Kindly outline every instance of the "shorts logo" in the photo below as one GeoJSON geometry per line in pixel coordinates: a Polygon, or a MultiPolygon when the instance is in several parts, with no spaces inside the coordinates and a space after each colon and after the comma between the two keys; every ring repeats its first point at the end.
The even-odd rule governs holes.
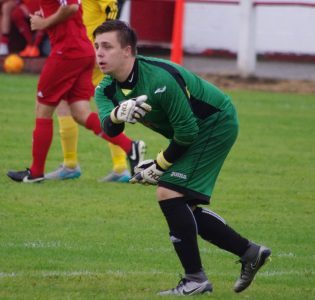
{"type": "Polygon", "coordinates": [[[44,96],[42,92],[43,91],[38,91],[37,96],[40,98],[44,98],[44,96]]]}
{"type": "Polygon", "coordinates": [[[187,176],[188,175],[177,172],[172,172],[171,175],[171,177],[177,177],[182,179],[187,180],[187,176]]]}

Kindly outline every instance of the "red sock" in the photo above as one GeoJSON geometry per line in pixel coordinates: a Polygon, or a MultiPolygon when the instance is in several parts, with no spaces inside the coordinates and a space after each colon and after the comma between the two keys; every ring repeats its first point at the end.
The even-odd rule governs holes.
{"type": "Polygon", "coordinates": [[[24,13],[21,8],[17,6],[12,12],[11,15],[12,20],[18,29],[25,39],[28,45],[31,45],[32,43],[32,35],[30,29],[30,27],[25,17],[24,13]]]}
{"type": "Polygon", "coordinates": [[[32,150],[33,160],[32,164],[30,168],[32,176],[36,177],[41,176],[44,174],[45,163],[48,152],[52,141],[53,133],[53,119],[45,119],[37,118],[36,121],[35,128],[33,132],[33,141],[32,150]]]}
{"type": "Polygon", "coordinates": [[[85,127],[90,130],[91,130],[97,135],[101,137],[107,141],[113,144],[120,146],[127,154],[130,152],[132,144],[132,140],[127,137],[124,133],[122,133],[114,137],[110,137],[103,132],[101,126],[99,119],[96,113],[92,112],[89,116],[86,122],[85,127]]]}

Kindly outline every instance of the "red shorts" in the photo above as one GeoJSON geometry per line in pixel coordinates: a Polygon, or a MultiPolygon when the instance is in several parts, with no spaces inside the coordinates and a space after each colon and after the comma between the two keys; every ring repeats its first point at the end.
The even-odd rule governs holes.
{"type": "Polygon", "coordinates": [[[65,59],[57,57],[48,57],[42,70],[38,84],[37,93],[37,101],[43,104],[53,106],[57,106],[61,100],[65,100],[69,103],[81,100],[88,100],[94,95],[94,87],[92,83],[92,74],[95,63],[95,56],[90,57],[86,57],[78,59],[65,59]]]}

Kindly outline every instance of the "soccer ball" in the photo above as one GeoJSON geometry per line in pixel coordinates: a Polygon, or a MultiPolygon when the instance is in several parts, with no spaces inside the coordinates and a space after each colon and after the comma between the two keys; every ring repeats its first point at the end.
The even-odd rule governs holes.
{"type": "Polygon", "coordinates": [[[24,62],[22,58],[16,54],[11,54],[5,58],[3,67],[5,72],[8,73],[21,73],[24,67],[24,62]]]}

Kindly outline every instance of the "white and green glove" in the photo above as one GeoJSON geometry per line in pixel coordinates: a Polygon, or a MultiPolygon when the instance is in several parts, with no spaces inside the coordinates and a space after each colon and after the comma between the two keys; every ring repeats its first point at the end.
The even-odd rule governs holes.
{"type": "Polygon", "coordinates": [[[160,152],[158,155],[156,160],[148,159],[150,160],[145,160],[138,164],[134,169],[135,175],[128,181],[131,183],[137,183],[153,185],[157,185],[157,184],[164,172],[164,171],[168,169],[172,164],[167,161],[164,157],[163,152],[160,152]]]}
{"type": "Polygon", "coordinates": [[[134,124],[138,121],[145,116],[145,114],[151,111],[151,106],[144,102],[148,99],[146,95],[142,95],[135,98],[130,99],[123,102],[112,110],[110,117],[113,123],[117,124],[125,122],[134,124]]]}

